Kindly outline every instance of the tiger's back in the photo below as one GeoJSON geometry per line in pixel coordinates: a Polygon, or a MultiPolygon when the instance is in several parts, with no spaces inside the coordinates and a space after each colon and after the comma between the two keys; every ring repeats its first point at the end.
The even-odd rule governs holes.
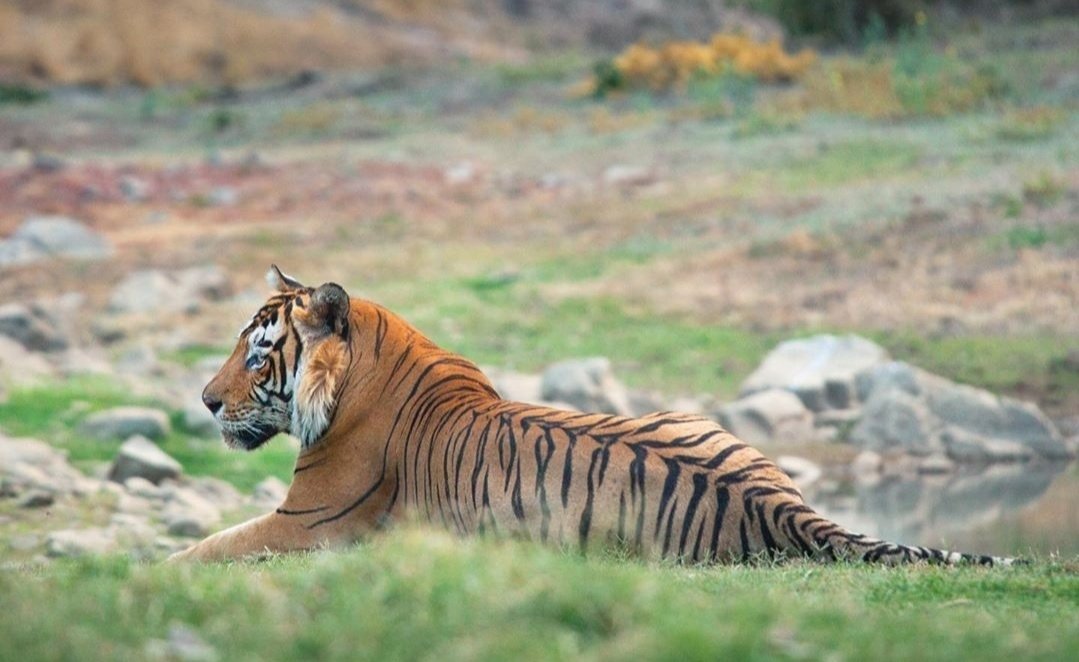
{"type": "Polygon", "coordinates": [[[487,531],[508,532],[546,543],[581,546],[618,545],[650,557],[675,557],[691,561],[739,559],[763,551],[770,528],[762,519],[742,516],[766,495],[781,495],[782,501],[801,503],[801,495],[785,473],[760,454],[706,418],[667,412],[639,418],[577,413],[503,401],[474,417],[468,417],[445,436],[445,444],[417,445],[418,465],[403,458],[401,511],[412,510],[463,533],[487,531]]]}

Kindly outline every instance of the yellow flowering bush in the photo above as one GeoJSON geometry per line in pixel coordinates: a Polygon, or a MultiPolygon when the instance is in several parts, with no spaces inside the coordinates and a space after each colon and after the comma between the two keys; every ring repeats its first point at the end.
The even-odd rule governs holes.
{"type": "Polygon", "coordinates": [[[598,94],[621,88],[642,88],[659,92],[675,89],[683,89],[694,77],[716,75],[730,71],[765,82],[787,82],[801,77],[816,60],[816,53],[808,48],[796,54],[787,53],[778,40],[761,42],[742,35],[718,33],[707,42],[674,41],[655,47],[640,43],[632,44],[610,62],[598,65],[594,91],[598,94]]]}

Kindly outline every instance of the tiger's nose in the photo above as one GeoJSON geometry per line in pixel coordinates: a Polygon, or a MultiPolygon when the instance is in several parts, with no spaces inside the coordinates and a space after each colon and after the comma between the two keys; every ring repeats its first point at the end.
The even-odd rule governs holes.
{"type": "Polygon", "coordinates": [[[205,406],[207,407],[211,414],[215,414],[222,408],[222,401],[210,394],[204,391],[202,395],[202,400],[205,406]]]}

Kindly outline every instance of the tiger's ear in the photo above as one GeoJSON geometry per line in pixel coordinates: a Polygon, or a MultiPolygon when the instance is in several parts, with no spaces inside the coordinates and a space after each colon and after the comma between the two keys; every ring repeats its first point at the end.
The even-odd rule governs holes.
{"type": "Polygon", "coordinates": [[[295,308],[293,316],[303,328],[309,338],[317,339],[331,334],[343,337],[347,334],[348,318],[350,306],[349,297],[345,290],[339,285],[335,283],[326,283],[315,289],[311,295],[308,306],[304,308],[295,308]]]}
{"type": "Polygon", "coordinates": [[[272,265],[266,275],[266,280],[268,284],[278,292],[286,293],[291,291],[305,289],[305,286],[295,279],[285,274],[275,265],[272,265]]]}

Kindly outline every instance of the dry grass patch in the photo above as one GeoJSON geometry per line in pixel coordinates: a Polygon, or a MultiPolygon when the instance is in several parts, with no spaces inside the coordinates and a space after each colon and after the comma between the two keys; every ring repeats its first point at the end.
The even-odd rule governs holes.
{"type": "Polygon", "coordinates": [[[393,29],[355,20],[328,6],[297,16],[275,16],[220,0],[171,0],[165,3],[142,0],[21,0],[0,8],[0,74],[19,80],[37,80],[67,84],[109,85],[131,83],[147,86],[169,83],[201,81],[217,84],[234,84],[254,78],[292,74],[307,69],[381,65],[424,56],[424,49],[408,43],[393,29]]]}

